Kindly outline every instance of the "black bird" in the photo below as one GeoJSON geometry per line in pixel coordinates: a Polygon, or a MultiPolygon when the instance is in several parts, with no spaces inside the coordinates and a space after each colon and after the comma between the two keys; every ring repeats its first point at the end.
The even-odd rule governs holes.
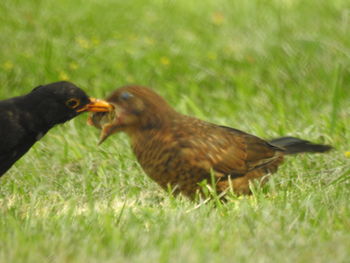
{"type": "Polygon", "coordinates": [[[110,110],[110,105],[104,101],[91,98],[82,90],[72,83],[63,81],[65,82],[58,82],[36,87],[28,94],[0,101],[0,177],[20,158],[27,152],[34,143],[42,138],[51,128],[57,124],[63,123],[86,111],[99,112],[106,112],[110,110]]]}

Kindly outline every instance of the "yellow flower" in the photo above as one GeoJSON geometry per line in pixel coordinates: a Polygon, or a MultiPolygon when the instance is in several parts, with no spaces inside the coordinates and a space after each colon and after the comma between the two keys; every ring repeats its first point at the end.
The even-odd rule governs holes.
{"type": "Polygon", "coordinates": [[[160,58],[160,63],[166,66],[170,64],[170,62],[169,58],[168,58],[164,56],[160,58]]]}
{"type": "Polygon", "coordinates": [[[73,62],[72,61],[69,65],[69,68],[72,70],[76,70],[80,67],[79,66],[77,63],[73,62]]]}
{"type": "Polygon", "coordinates": [[[131,49],[132,48],[127,48],[125,51],[127,54],[132,56],[136,54],[135,50],[131,49]]]}
{"type": "Polygon", "coordinates": [[[216,12],[212,14],[211,21],[212,23],[218,26],[223,24],[225,20],[224,16],[223,14],[219,12],[216,12]]]}
{"type": "Polygon", "coordinates": [[[207,55],[207,57],[211,60],[216,60],[217,59],[217,55],[213,52],[209,52],[207,55]]]}
{"type": "Polygon", "coordinates": [[[63,81],[65,81],[69,79],[69,78],[68,74],[63,71],[60,71],[59,74],[59,79],[63,81]]]}
{"type": "Polygon", "coordinates": [[[137,40],[137,36],[134,34],[130,34],[127,36],[128,40],[133,41],[137,40]]]}
{"type": "Polygon", "coordinates": [[[344,155],[346,158],[350,158],[350,151],[346,151],[344,154],[344,155]]]}
{"type": "Polygon", "coordinates": [[[3,62],[2,68],[5,70],[9,71],[13,69],[14,68],[14,64],[12,62],[8,61],[7,60],[4,64],[3,62]]]}
{"type": "Polygon", "coordinates": [[[128,83],[133,83],[135,81],[133,77],[130,75],[128,75],[126,79],[128,83]]]}
{"type": "Polygon", "coordinates": [[[86,49],[90,48],[90,44],[88,40],[84,38],[79,37],[79,38],[76,39],[77,44],[81,47],[81,48],[86,49]]]}
{"type": "Polygon", "coordinates": [[[24,52],[23,55],[25,58],[32,58],[33,56],[34,55],[30,52],[24,52]]]}
{"type": "Polygon", "coordinates": [[[146,38],[145,36],[144,41],[147,45],[154,45],[155,44],[155,40],[151,38],[147,37],[146,38]]]}
{"type": "Polygon", "coordinates": [[[99,45],[101,43],[100,39],[99,39],[95,37],[94,36],[91,40],[92,44],[95,46],[99,45]]]}
{"type": "Polygon", "coordinates": [[[255,58],[252,56],[248,55],[246,58],[247,62],[250,63],[254,63],[255,62],[255,58]]]}
{"type": "Polygon", "coordinates": [[[119,62],[118,61],[115,65],[118,70],[124,69],[125,67],[123,63],[119,62]]]}

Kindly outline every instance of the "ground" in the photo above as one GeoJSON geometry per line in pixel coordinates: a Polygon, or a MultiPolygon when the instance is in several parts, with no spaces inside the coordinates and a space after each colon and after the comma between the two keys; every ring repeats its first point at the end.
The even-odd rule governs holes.
{"type": "Polygon", "coordinates": [[[213,202],[195,203],[183,198],[175,198],[163,191],[143,173],[132,154],[126,135],[115,135],[98,147],[98,131],[86,125],[87,115],[83,115],[68,123],[55,128],[30,150],[0,181],[0,262],[278,262],[345,262],[349,260],[350,234],[350,131],[350,3],[346,0],[325,1],[275,0],[192,0],[163,1],[63,0],[25,0],[12,1],[0,1],[0,86],[0,99],[26,93],[38,85],[60,80],[70,80],[86,90],[91,96],[104,97],[117,87],[132,83],[150,86],[164,96],[178,111],[220,124],[234,127],[265,138],[291,135],[336,146],[330,154],[303,155],[288,158],[279,171],[265,187],[253,186],[254,196],[235,198],[223,205],[213,202]]]}

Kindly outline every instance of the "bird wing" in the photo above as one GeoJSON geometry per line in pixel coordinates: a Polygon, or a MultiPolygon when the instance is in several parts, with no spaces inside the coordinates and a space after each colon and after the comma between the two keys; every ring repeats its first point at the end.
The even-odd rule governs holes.
{"type": "Polygon", "coordinates": [[[0,155],[0,177],[19,159],[25,154],[36,141],[35,135],[29,134],[28,135],[24,137],[18,142],[16,146],[10,149],[5,152],[1,152],[0,155]]]}
{"type": "Polygon", "coordinates": [[[182,148],[182,152],[186,159],[190,161],[192,165],[208,170],[212,170],[223,175],[241,176],[248,172],[267,165],[275,161],[281,157],[283,150],[257,137],[232,128],[221,126],[217,126],[213,124],[200,124],[201,128],[193,122],[193,130],[190,138],[179,140],[179,143],[182,148]]]}
{"type": "Polygon", "coordinates": [[[218,126],[223,129],[222,136],[227,138],[228,144],[225,153],[220,156],[220,160],[213,165],[214,170],[224,174],[244,174],[253,170],[263,167],[267,166],[275,161],[280,158],[284,150],[270,144],[264,140],[250,134],[231,128],[223,126],[218,126]],[[241,159],[244,164],[238,170],[233,161],[231,161],[233,157],[241,159]],[[238,147],[239,151],[236,151],[238,147]]]}
{"type": "Polygon", "coordinates": [[[0,130],[0,176],[4,174],[20,157],[28,151],[31,146],[35,143],[37,135],[35,132],[29,131],[22,125],[21,120],[12,99],[4,101],[0,101],[0,125],[1,123],[0,130]]]}

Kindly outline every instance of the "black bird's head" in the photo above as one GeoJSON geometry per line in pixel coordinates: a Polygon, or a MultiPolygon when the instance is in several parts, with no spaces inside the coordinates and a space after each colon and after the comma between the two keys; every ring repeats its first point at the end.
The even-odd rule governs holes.
{"type": "Polygon", "coordinates": [[[81,89],[76,86],[73,83],[62,81],[36,87],[26,96],[26,103],[30,110],[35,112],[37,116],[45,120],[48,125],[53,125],[65,122],[75,117],[81,113],[86,111],[97,112],[108,112],[111,108],[110,104],[102,100],[91,98],[81,89]]]}

